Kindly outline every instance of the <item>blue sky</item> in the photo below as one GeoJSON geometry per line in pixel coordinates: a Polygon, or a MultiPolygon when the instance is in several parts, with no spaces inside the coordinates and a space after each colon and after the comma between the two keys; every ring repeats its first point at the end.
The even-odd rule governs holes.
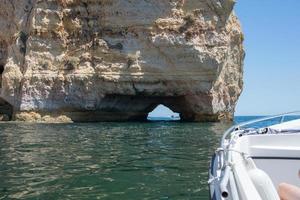
{"type": "Polygon", "coordinates": [[[149,117],[171,117],[172,115],[175,116],[179,116],[179,113],[176,113],[171,110],[163,105],[158,105],[153,111],[148,114],[149,117]]]}
{"type": "Polygon", "coordinates": [[[239,100],[236,110],[236,115],[264,115],[273,114],[296,110],[300,110],[300,10],[300,0],[238,0],[236,5],[235,10],[241,22],[245,36],[245,46],[246,54],[244,70],[244,90],[239,100]]]}
{"type": "MultiPolygon", "coordinates": [[[[297,110],[300,110],[300,0],[237,0],[235,11],[241,22],[245,37],[244,43],[246,54],[244,69],[244,89],[237,106],[235,115],[266,115],[275,114],[297,110]]],[[[165,114],[170,115],[170,111],[161,106],[153,113],[155,116],[165,114]]]]}

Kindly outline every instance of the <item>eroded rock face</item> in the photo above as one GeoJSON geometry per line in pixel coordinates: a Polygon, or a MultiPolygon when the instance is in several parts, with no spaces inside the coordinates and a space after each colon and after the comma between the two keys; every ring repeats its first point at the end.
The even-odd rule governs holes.
{"type": "Polygon", "coordinates": [[[148,113],[159,104],[163,104],[180,113],[183,120],[192,121],[215,121],[232,118],[235,106],[242,89],[242,69],[244,54],[242,43],[243,37],[238,20],[232,11],[235,0],[70,0],[1,0],[0,17],[0,70],[3,66],[1,97],[13,106],[15,118],[29,120],[30,116],[57,116],[61,114],[74,121],[110,121],[145,120],[148,113]]]}

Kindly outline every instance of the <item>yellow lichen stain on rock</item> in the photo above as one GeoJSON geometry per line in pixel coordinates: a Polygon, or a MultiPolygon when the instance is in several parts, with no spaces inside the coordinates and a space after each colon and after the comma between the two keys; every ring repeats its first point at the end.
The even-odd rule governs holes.
{"type": "Polygon", "coordinates": [[[65,115],[59,114],[42,114],[34,112],[19,112],[15,114],[15,119],[16,121],[31,122],[50,123],[71,123],[73,122],[70,118],[65,115]]]}

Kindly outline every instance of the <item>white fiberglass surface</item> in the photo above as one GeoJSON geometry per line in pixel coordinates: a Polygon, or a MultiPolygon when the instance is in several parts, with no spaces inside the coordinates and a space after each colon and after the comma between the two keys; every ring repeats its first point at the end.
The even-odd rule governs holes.
{"type": "Polygon", "coordinates": [[[252,157],[255,163],[258,168],[264,170],[268,174],[272,181],[276,189],[280,183],[284,182],[299,186],[300,186],[300,175],[299,177],[300,169],[300,134],[281,134],[271,135],[266,135],[256,135],[244,136],[238,139],[236,147],[238,147],[238,150],[247,153],[251,157],[252,157]]]}
{"type": "Polygon", "coordinates": [[[298,120],[294,120],[286,122],[279,124],[275,124],[277,125],[270,126],[270,128],[275,129],[281,130],[282,129],[300,129],[300,119],[296,119],[298,120]]]}
{"type": "Polygon", "coordinates": [[[239,143],[240,151],[244,152],[248,154],[252,157],[276,157],[276,158],[280,157],[285,158],[300,159],[300,134],[270,134],[266,135],[256,135],[244,136],[238,139],[237,143],[239,143]]]}
{"type": "Polygon", "coordinates": [[[290,160],[270,159],[254,159],[254,161],[256,165],[259,169],[261,169],[267,173],[271,179],[275,187],[278,188],[278,185],[283,182],[295,185],[299,187],[300,187],[300,179],[299,175],[300,165],[300,160],[290,160]]]}

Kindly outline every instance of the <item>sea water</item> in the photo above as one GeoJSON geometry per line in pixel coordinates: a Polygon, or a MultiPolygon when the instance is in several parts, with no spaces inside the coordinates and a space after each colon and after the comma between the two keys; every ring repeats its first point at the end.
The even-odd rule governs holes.
{"type": "MultiPolygon", "coordinates": [[[[224,131],[233,124],[227,123],[187,123],[158,121],[147,123],[107,123],[41,124],[19,123],[0,123],[0,200],[5,199],[101,199],[109,200],[158,199],[208,199],[209,195],[207,183],[209,163],[212,155],[217,147],[224,131]]],[[[239,123],[256,117],[238,117],[234,120],[239,123]]]]}

